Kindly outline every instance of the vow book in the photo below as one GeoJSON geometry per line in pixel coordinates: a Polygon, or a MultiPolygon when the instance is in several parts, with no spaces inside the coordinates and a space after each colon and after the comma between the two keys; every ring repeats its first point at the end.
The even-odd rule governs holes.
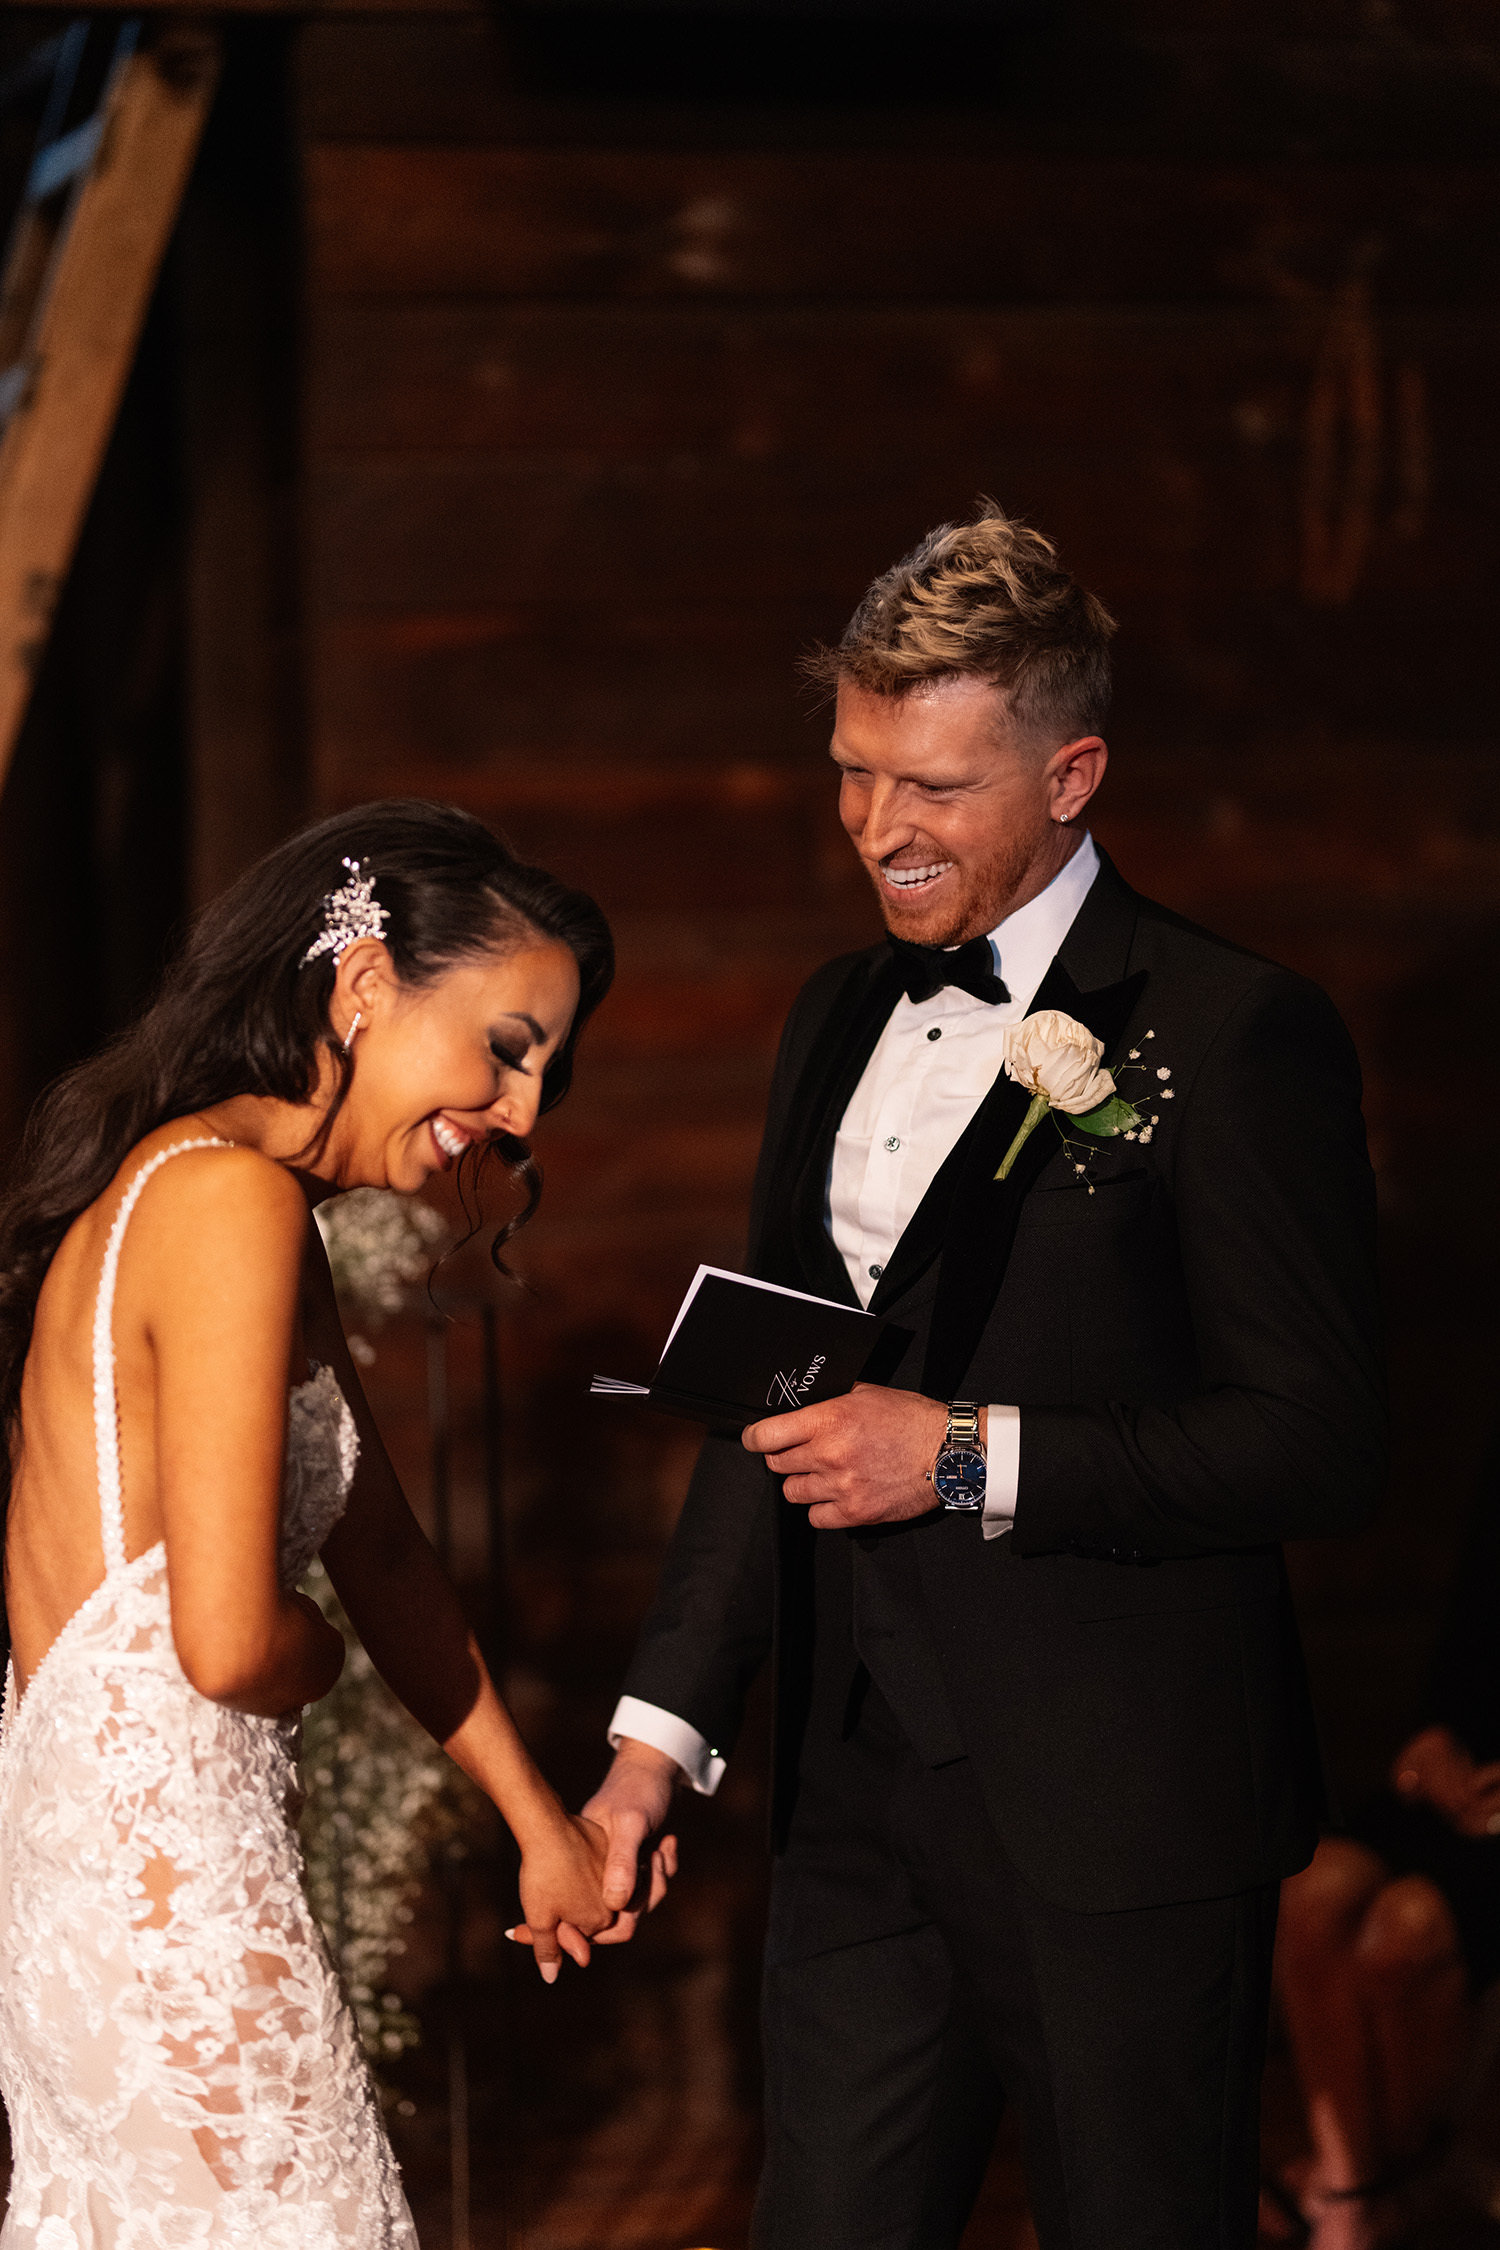
{"type": "Polygon", "coordinates": [[[889,1331],[886,1320],[858,1309],[720,1269],[700,1266],[677,1314],[656,1373],[649,1386],[597,1374],[590,1385],[592,1394],[640,1399],[658,1409],[736,1431],[766,1416],[841,1395],[861,1379],[883,1379],[871,1371],[880,1344],[889,1331]]]}

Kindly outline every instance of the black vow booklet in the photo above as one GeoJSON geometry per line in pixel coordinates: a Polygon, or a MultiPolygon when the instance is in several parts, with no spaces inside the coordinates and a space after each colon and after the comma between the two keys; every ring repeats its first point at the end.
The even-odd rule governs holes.
{"type": "Polygon", "coordinates": [[[593,1394],[641,1399],[655,1408],[735,1432],[765,1416],[844,1394],[859,1380],[881,1381],[906,1342],[906,1333],[856,1307],[818,1298],[720,1269],[700,1266],[679,1310],[654,1379],[647,1385],[596,1375],[590,1387],[593,1394]]]}

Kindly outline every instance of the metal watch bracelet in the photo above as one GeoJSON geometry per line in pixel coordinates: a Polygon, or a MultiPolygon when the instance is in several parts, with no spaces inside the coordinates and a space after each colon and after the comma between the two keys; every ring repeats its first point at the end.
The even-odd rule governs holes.
{"type": "Polygon", "coordinates": [[[980,1408],[977,1403],[955,1401],[949,1403],[947,1411],[947,1425],[943,1444],[944,1448],[955,1446],[979,1448],[979,1424],[980,1408]]]}

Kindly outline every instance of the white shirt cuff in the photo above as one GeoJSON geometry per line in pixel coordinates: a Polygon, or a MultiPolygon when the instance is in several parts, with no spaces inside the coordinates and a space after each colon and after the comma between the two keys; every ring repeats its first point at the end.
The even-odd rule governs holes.
{"type": "Polygon", "coordinates": [[[1020,1457],[1020,1411],[1018,1407],[991,1404],[988,1409],[986,1495],[982,1521],[983,1536],[988,1540],[998,1537],[1012,1529],[1017,1503],[1020,1457]]]}
{"type": "Polygon", "coordinates": [[[692,1726],[667,1710],[627,1695],[619,1699],[607,1734],[610,1747],[618,1749],[623,1738],[638,1740],[660,1751],[675,1761],[696,1793],[714,1796],[725,1771],[726,1760],[692,1726]]]}

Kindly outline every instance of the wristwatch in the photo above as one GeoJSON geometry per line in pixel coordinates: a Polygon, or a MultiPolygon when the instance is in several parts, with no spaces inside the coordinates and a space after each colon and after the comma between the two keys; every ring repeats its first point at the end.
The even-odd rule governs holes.
{"type": "Polygon", "coordinates": [[[979,1406],[971,1402],[953,1402],[948,1405],[946,1434],[927,1479],[936,1488],[943,1510],[954,1512],[977,1512],[983,1508],[986,1495],[987,1466],[985,1449],[979,1438],[979,1406]]]}

